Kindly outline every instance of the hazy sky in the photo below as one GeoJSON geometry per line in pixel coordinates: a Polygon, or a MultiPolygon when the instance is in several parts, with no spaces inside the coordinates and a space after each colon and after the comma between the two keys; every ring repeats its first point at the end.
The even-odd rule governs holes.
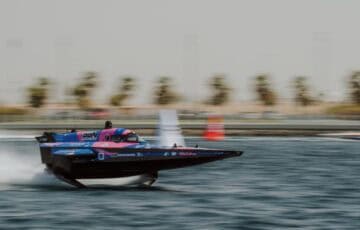
{"type": "Polygon", "coordinates": [[[291,97],[290,80],[297,75],[307,75],[316,92],[323,92],[330,100],[341,100],[346,96],[345,79],[354,70],[360,70],[360,31],[358,23],[360,22],[360,1],[356,0],[216,0],[181,0],[177,1],[165,0],[113,0],[61,0],[57,1],[43,0],[0,0],[0,102],[23,102],[25,97],[23,90],[37,76],[48,76],[56,81],[58,87],[52,100],[60,100],[65,88],[71,87],[83,71],[92,70],[98,72],[102,79],[102,85],[95,95],[103,102],[116,88],[119,76],[129,74],[136,76],[141,82],[134,102],[141,103],[150,101],[155,79],[160,75],[168,75],[174,77],[179,92],[186,95],[187,99],[203,100],[208,94],[206,83],[208,78],[216,73],[226,73],[235,93],[234,100],[248,100],[254,98],[251,79],[258,73],[269,73],[272,77],[275,88],[284,99],[291,97]]]}

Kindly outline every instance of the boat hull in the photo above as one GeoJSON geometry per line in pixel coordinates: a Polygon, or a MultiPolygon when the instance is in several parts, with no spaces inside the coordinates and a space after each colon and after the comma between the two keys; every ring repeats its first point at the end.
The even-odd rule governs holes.
{"type": "Polygon", "coordinates": [[[152,174],[162,170],[167,170],[197,165],[232,157],[239,156],[243,153],[239,151],[230,151],[192,148],[182,149],[175,148],[171,149],[126,149],[122,148],[118,149],[94,149],[93,154],[81,155],[61,155],[53,154],[53,149],[49,148],[41,148],[41,154],[42,160],[53,173],[63,175],[69,178],[78,179],[110,178],[123,177],[145,174],[152,174]]]}

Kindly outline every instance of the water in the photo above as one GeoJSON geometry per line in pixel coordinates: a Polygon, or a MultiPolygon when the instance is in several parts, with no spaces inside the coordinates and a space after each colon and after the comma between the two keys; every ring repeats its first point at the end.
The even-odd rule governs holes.
{"type": "Polygon", "coordinates": [[[336,139],[316,138],[239,138],[217,143],[204,142],[196,139],[187,140],[189,145],[199,144],[200,146],[244,150],[243,156],[191,168],[160,172],[159,179],[152,188],[105,187],[96,189],[74,189],[48,178],[32,178],[42,171],[36,143],[32,139],[15,137],[7,138],[3,137],[0,142],[0,229],[134,229],[142,227],[148,229],[330,229],[360,229],[360,142],[336,139]]]}

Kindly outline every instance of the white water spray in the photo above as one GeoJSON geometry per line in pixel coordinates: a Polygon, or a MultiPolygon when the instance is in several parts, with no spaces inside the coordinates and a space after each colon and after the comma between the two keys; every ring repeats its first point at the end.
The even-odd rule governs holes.
{"type": "Polygon", "coordinates": [[[62,186],[65,184],[59,181],[52,175],[44,171],[44,165],[41,164],[39,157],[33,154],[30,156],[22,155],[13,152],[0,149],[0,187],[6,185],[19,185],[42,186],[62,186]]]}

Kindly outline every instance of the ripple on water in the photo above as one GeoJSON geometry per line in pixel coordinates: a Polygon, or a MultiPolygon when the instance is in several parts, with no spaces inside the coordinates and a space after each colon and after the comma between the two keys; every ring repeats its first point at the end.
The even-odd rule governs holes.
{"type": "Polygon", "coordinates": [[[358,197],[360,193],[360,151],[360,142],[335,140],[327,138],[277,138],[254,137],[231,139],[221,142],[204,142],[198,139],[189,139],[189,145],[199,144],[200,146],[244,150],[244,156],[190,168],[161,172],[158,182],[151,188],[116,187],[112,186],[79,190],[66,186],[49,184],[27,183],[10,183],[9,178],[25,179],[39,164],[38,147],[34,141],[22,141],[20,146],[15,140],[1,140],[0,155],[2,166],[0,180],[0,229],[115,229],[131,229],[143,227],[150,229],[287,229],[291,228],[306,229],[360,229],[360,203],[358,197]],[[10,165],[14,165],[15,170],[11,171],[10,165]]]}

